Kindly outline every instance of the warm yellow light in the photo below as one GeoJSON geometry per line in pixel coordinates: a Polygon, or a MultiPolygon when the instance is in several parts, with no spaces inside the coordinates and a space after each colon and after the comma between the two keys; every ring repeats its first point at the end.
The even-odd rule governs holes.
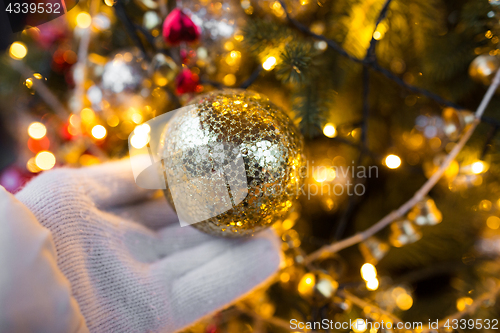
{"type": "Polygon", "coordinates": [[[471,165],[471,169],[472,173],[476,174],[480,174],[481,173],[485,170],[485,166],[483,162],[481,161],[477,161],[471,165]]]}
{"type": "Polygon", "coordinates": [[[336,136],[336,129],[334,125],[330,123],[329,123],[325,125],[323,129],[323,134],[326,136],[330,138],[332,138],[336,136]]]}
{"type": "Polygon", "coordinates": [[[55,155],[48,151],[41,151],[36,155],[35,160],[36,166],[42,170],[47,170],[51,169],[55,166],[56,160],[55,155]]]}
{"type": "Polygon", "coordinates": [[[146,146],[149,142],[150,136],[147,134],[133,134],[130,139],[130,143],[132,146],[133,147],[137,149],[140,149],[146,146]]]}
{"type": "Polygon", "coordinates": [[[358,318],[354,320],[352,324],[352,330],[356,333],[358,333],[365,332],[367,328],[367,324],[366,323],[363,319],[359,318],[358,318]]]}
{"type": "Polygon", "coordinates": [[[367,281],[366,280],[366,285],[367,289],[373,291],[378,289],[379,285],[379,280],[376,278],[372,279],[371,279],[367,281]]]}
{"type": "Polygon", "coordinates": [[[365,263],[361,268],[361,275],[364,280],[368,282],[369,281],[377,278],[377,273],[376,269],[374,265],[369,263],[365,263]]]}
{"type": "Polygon", "coordinates": [[[280,278],[281,282],[286,283],[290,280],[290,274],[286,272],[284,272],[280,274],[280,278]]]}
{"type": "Polygon", "coordinates": [[[115,115],[112,115],[107,118],[107,124],[112,127],[116,127],[119,123],[120,121],[119,117],[115,115]]]}
{"type": "Polygon", "coordinates": [[[95,118],[95,114],[93,110],[89,108],[85,108],[81,111],[80,116],[84,123],[89,123],[93,122],[95,118]]]}
{"type": "Polygon", "coordinates": [[[469,306],[473,304],[473,299],[469,297],[462,297],[457,300],[456,305],[458,311],[463,311],[469,306]]]}
{"type": "Polygon", "coordinates": [[[375,31],[373,34],[373,38],[376,40],[380,40],[382,38],[382,34],[378,31],[375,31]]]}
{"type": "Polygon", "coordinates": [[[405,293],[402,293],[398,295],[396,299],[396,304],[401,310],[405,311],[411,308],[413,304],[413,300],[411,296],[409,294],[405,293]]]}
{"type": "Polygon", "coordinates": [[[136,126],[134,130],[134,134],[141,135],[145,135],[151,132],[151,127],[147,124],[141,124],[143,125],[136,126]]]}
{"type": "Polygon", "coordinates": [[[131,118],[134,123],[139,124],[143,121],[143,117],[141,113],[137,112],[132,114],[131,118]]]}
{"type": "Polygon", "coordinates": [[[34,122],[30,124],[28,128],[28,133],[30,137],[37,140],[42,138],[46,135],[47,131],[45,125],[39,122],[34,122]]]}
{"type": "Polygon", "coordinates": [[[29,79],[26,79],[25,84],[28,89],[31,89],[33,85],[33,80],[31,78],[27,78],[29,79]]]}
{"type": "Polygon", "coordinates": [[[27,54],[27,48],[25,44],[21,42],[15,42],[11,44],[9,52],[11,57],[14,59],[19,60],[24,58],[27,54]]]}
{"type": "Polygon", "coordinates": [[[112,7],[114,4],[115,3],[114,0],[106,0],[104,1],[107,6],[112,7]]]}
{"type": "Polygon", "coordinates": [[[496,230],[497,229],[500,227],[500,218],[496,216],[491,216],[487,219],[486,223],[489,228],[492,229],[496,230]]]}
{"type": "Polygon", "coordinates": [[[235,84],[236,82],[236,78],[234,74],[228,74],[224,77],[223,81],[226,86],[231,86],[235,84]]]}
{"type": "Polygon", "coordinates": [[[76,23],[78,27],[83,29],[87,28],[91,25],[92,19],[89,13],[85,12],[80,12],[76,17],[76,23]]]}
{"type": "Polygon", "coordinates": [[[262,65],[265,70],[269,71],[273,69],[275,67],[277,59],[273,56],[270,56],[264,61],[262,65]]]}
{"type": "Polygon", "coordinates": [[[33,173],[37,173],[41,171],[41,170],[36,164],[35,157],[33,157],[29,159],[26,165],[27,170],[33,173]]]}
{"type": "Polygon", "coordinates": [[[395,169],[399,167],[401,164],[401,160],[399,156],[393,154],[389,154],[385,159],[385,163],[387,167],[391,169],[395,169]]]}
{"type": "Polygon", "coordinates": [[[312,285],[313,286],[315,284],[316,280],[314,274],[310,273],[306,273],[300,281],[298,285],[298,289],[299,293],[303,294],[307,294],[310,290],[312,285]]]}
{"type": "Polygon", "coordinates": [[[103,139],[107,134],[107,132],[104,126],[100,125],[97,125],[93,127],[91,132],[93,137],[97,139],[103,139]]]}

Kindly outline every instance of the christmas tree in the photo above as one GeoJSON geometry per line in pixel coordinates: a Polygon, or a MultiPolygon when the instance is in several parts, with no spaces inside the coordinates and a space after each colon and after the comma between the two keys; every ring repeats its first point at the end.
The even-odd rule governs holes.
{"type": "Polygon", "coordinates": [[[14,33],[4,43],[0,72],[0,134],[0,185],[16,193],[31,177],[59,166],[82,167],[128,156],[130,144],[139,150],[149,143],[139,135],[146,121],[188,104],[200,94],[231,88],[253,91],[266,97],[293,120],[287,128],[297,128],[305,139],[304,152],[306,167],[303,186],[296,201],[283,202],[286,212],[271,221],[282,242],[284,265],[273,281],[231,307],[189,328],[186,332],[300,332],[305,331],[346,332],[488,332],[498,328],[500,283],[500,188],[498,90],[500,82],[500,2],[495,0],[364,0],[226,0],[222,1],[128,0],[86,0],[50,22],[14,33]],[[338,323],[363,321],[362,325],[317,327],[290,325],[319,322],[338,323]],[[397,323],[419,323],[423,326],[396,327],[397,323]],[[429,325],[439,319],[439,326],[429,325]]]}

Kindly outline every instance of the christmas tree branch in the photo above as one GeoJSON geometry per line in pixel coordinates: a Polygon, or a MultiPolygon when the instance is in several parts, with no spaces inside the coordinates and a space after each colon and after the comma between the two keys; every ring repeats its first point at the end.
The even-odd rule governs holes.
{"type": "MultiPolygon", "coordinates": [[[[282,6],[289,22],[299,30],[307,35],[319,40],[326,42],[328,46],[335,50],[340,54],[355,62],[363,64],[380,73],[397,84],[405,88],[410,91],[423,95],[441,104],[452,107],[456,109],[462,109],[464,108],[435,94],[425,89],[414,86],[409,84],[390,71],[382,67],[375,61],[370,58],[360,59],[351,55],[333,40],[329,39],[322,35],[316,34],[307,27],[295,19],[291,17],[283,0],[279,0],[282,6]]],[[[390,1],[387,1],[382,10],[379,19],[382,20],[388,8],[390,1]]]]}
{"type": "Polygon", "coordinates": [[[500,71],[497,71],[493,80],[482,100],[475,114],[475,120],[465,132],[457,143],[453,148],[439,168],[415,194],[412,198],[405,203],[396,210],[390,213],[369,228],[350,237],[323,247],[312,253],[306,259],[306,263],[316,260],[326,253],[334,253],[351,246],[360,243],[381,230],[397,219],[401,217],[427,195],[430,190],[434,187],[452,162],[465,145],[473,133],[479,123],[484,112],[500,83],[500,71]]]}
{"type": "MultiPolygon", "coordinates": [[[[489,301],[493,301],[500,293],[500,285],[497,285],[493,290],[483,294],[482,296],[473,301],[474,302],[463,310],[455,313],[443,319],[439,320],[439,329],[446,327],[443,325],[449,325],[450,328],[454,325],[453,322],[454,320],[458,320],[468,315],[475,313],[477,309],[485,303],[489,301]]],[[[436,331],[436,329],[428,328],[424,329],[421,333],[428,333],[436,331]]]]}

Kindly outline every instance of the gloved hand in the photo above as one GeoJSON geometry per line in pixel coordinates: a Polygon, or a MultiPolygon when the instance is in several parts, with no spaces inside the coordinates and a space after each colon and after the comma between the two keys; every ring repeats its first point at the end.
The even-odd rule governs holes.
{"type": "Polygon", "coordinates": [[[174,332],[224,307],[266,281],[278,269],[280,262],[279,242],[271,229],[248,239],[223,239],[206,235],[190,227],[180,227],[175,214],[162,197],[153,200],[151,191],[141,189],[134,183],[129,159],[93,167],[77,169],[57,169],[38,176],[16,195],[19,202],[5,192],[1,193],[0,222],[0,331],[72,332],[89,330],[93,332],[174,332]],[[36,225],[35,219],[51,233],[36,225]],[[57,253],[57,268],[55,262],[54,246],[57,253]],[[80,311],[85,321],[79,322],[80,311]],[[20,202],[30,209],[31,214],[20,202]]]}

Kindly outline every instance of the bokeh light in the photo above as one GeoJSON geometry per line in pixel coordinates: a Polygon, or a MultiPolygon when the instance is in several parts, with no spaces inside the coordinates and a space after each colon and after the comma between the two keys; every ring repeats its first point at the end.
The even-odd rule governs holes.
{"type": "Polygon", "coordinates": [[[326,136],[330,138],[332,138],[336,136],[336,129],[334,125],[330,123],[329,123],[325,125],[323,129],[323,134],[326,136]]]}
{"type": "Polygon", "coordinates": [[[78,27],[83,29],[87,28],[91,25],[92,19],[89,13],[85,12],[80,12],[76,17],[76,23],[78,27]]]}
{"type": "Polygon", "coordinates": [[[389,154],[385,159],[385,163],[388,168],[393,169],[399,168],[401,164],[401,160],[399,156],[393,154],[389,154]]]}
{"type": "Polygon", "coordinates": [[[268,71],[272,70],[275,67],[277,59],[273,56],[270,56],[264,61],[262,65],[265,70],[268,71]]]}
{"type": "Polygon", "coordinates": [[[42,170],[48,170],[52,169],[55,165],[56,161],[54,154],[48,151],[41,151],[36,155],[35,159],[35,163],[38,168],[42,170]]]}
{"type": "Polygon", "coordinates": [[[47,131],[45,125],[39,122],[34,122],[30,124],[28,128],[28,135],[32,138],[38,140],[42,138],[46,135],[47,131]]]}
{"type": "Polygon", "coordinates": [[[11,44],[9,51],[11,58],[18,60],[23,59],[27,54],[27,48],[25,44],[21,42],[15,42],[11,44]]]}
{"type": "Polygon", "coordinates": [[[102,139],[106,137],[107,133],[107,132],[104,126],[100,125],[97,125],[93,127],[91,132],[93,137],[97,139],[102,139]]]}

